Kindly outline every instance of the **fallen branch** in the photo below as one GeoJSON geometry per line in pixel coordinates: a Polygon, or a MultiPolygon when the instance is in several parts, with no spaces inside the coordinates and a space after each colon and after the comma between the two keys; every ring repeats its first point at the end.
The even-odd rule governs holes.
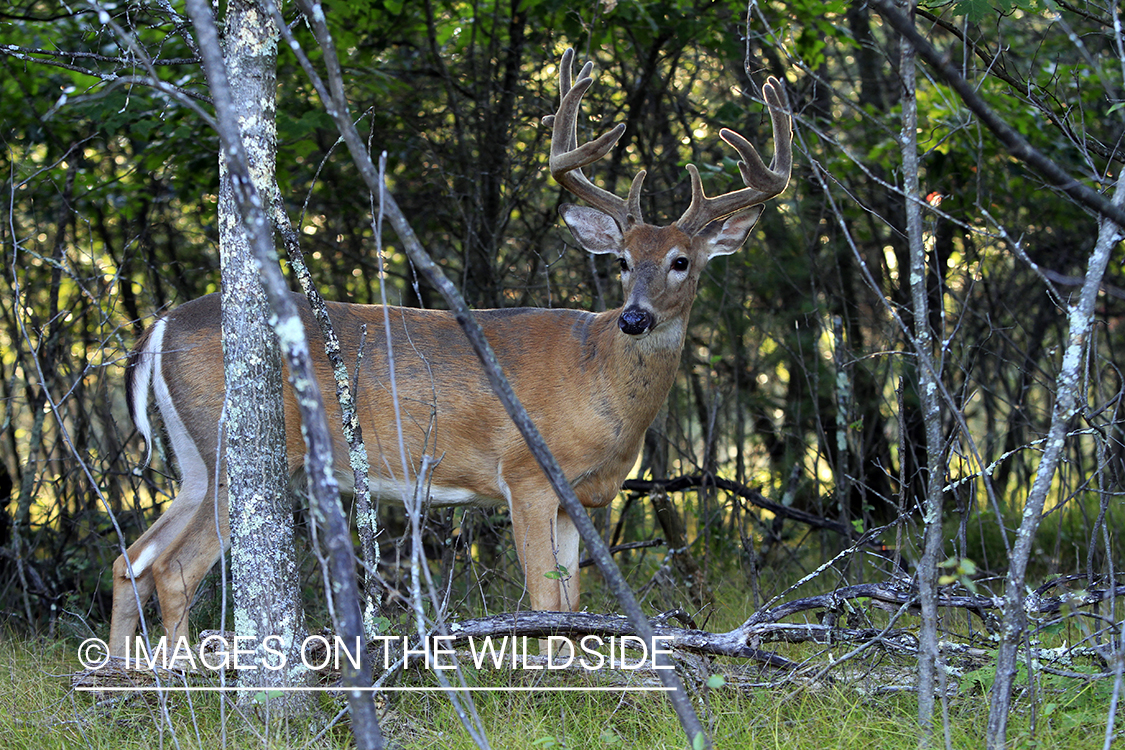
{"type": "MultiPolygon", "coordinates": [[[[665,546],[665,541],[662,537],[650,540],[634,542],[616,545],[609,548],[609,553],[613,555],[623,551],[661,546],[665,546]]],[[[597,564],[593,558],[585,558],[579,562],[579,568],[584,568],[597,564]]]]}
{"type": "MultiPolygon", "coordinates": [[[[916,607],[918,597],[916,587],[874,583],[851,586],[824,594],[795,600],[755,613],[736,629],[722,633],[666,625],[667,620],[685,614],[678,610],[662,614],[650,620],[654,635],[668,639],[666,643],[676,649],[699,654],[748,658],[778,668],[796,668],[795,663],[753,646],[764,641],[795,643],[805,642],[826,643],[863,642],[878,638],[889,647],[916,652],[916,636],[908,629],[851,628],[835,625],[835,618],[826,616],[820,622],[784,623],[779,620],[810,610],[837,613],[850,610],[844,602],[867,598],[878,608],[916,607]]],[[[460,621],[451,625],[449,633],[458,641],[488,636],[545,637],[551,635],[576,636],[592,635],[602,637],[636,635],[627,618],[609,614],[526,611],[460,621]]],[[[1044,585],[1027,599],[1028,613],[1052,616],[1068,607],[1090,606],[1114,597],[1125,596],[1125,584],[1111,589],[1089,588],[1054,597],[1042,596],[1042,592],[1061,583],[1056,580],[1044,585]]],[[[997,598],[972,595],[945,595],[938,597],[937,607],[962,609],[975,613],[990,629],[996,624],[986,613],[1003,605],[997,598]]]]}
{"type": "MultiPolygon", "coordinates": [[[[872,607],[897,610],[917,607],[917,588],[889,583],[875,583],[851,586],[815,596],[795,600],[756,612],[733,631],[714,633],[697,628],[689,615],[681,610],[667,611],[648,620],[658,648],[676,651],[681,664],[688,654],[748,659],[789,674],[780,676],[781,681],[807,673],[805,667],[819,668],[818,663],[799,663],[757,647],[763,642],[787,643],[856,644],[878,646],[902,656],[917,657],[919,640],[913,629],[889,627],[842,627],[837,624],[840,614],[857,612],[861,607],[846,603],[867,599],[872,607]],[[784,618],[814,610],[824,614],[813,622],[779,622],[784,618]],[[684,622],[686,627],[668,625],[673,620],[684,622]]],[[[638,635],[629,618],[619,615],[578,612],[522,611],[460,621],[448,625],[449,645],[502,637],[536,639],[551,636],[617,638],[638,635]]],[[[1070,608],[1088,607],[1115,597],[1125,597],[1125,584],[1109,588],[1090,587],[1051,597],[1043,595],[1049,590],[1084,579],[1080,576],[1066,576],[1049,581],[1027,596],[1028,614],[1053,615],[1070,608]]],[[[72,675],[72,684],[84,687],[146,684],[135,670],[123,670],[113,661],[102,668],[72,675]]],[[[947,595],[938,597],[938,607],[970,610],[992,629],[996,619],[989,613],[1003,605],[997,598],[972,595],[947,595]]],[[[1104,664],[1104,658],[1097,648],[1073,646],[1060,649],[1031,648],[1028,655],[1044,663],[1061,662],[1064,666],[1077,656],[1104,664]]],[[[938,645],[943,653],[983,664],[995,658],[995,650],[944,640],[938,645]]],[[[1090,680],[1112,678],[1114,671],[1089,674],[1051,667],[1050,673],[1090,680]]],[[[234,633],[204,630],[200,637],[222,636],[215,642],[232,641],[234,633]]],[[[834,668],[847,659],[838,656],[830,665],[834,668]]],[[[314,649],[312,659],[319,660],[323,654],[314,649]]],[[[321,633],[326,642],[332,638],[331,632],[321,633]]],[[[213,655],[218,652],[209,647],[207,653],[213,655]]]]}
{"type": "Polygon", "coordinates": [[[628,480],[621,485],[623,490],[646,495],[659,490],[666,492],[678,492],[709,487],[714,487],[738,496],[758,507],[771,512],[776,516],[800,522],[812,527],[832,531],[846,537],[852,535],[853,531],[843,524],[768,500],[760,493],[734,481],[708,475],[694,474],[666,480],[628,480]]]}
{"type": "MultiPolygon", "coordinates": [[[[454,637],[454,643],[476,639],[507,636],[535,638],[544,638],[551,635],[580,637],[593,636],[604,638],[638,635],[627,617],[617,615],[577,612],[524,611],[455,622],[449,626],[449,634],[454,637]]],[[[693,653],[748,658],[776,668],[793,669],[797,666],[794,662],[772,653],[749,647],[736,630],[729,633],[712,633],[702,630],[674,627],[664,624],[676,612],[671,612],[650,620],[654,636],[663,640],[658,646],[662,648],[668,647],[693,653]]]]}
{"type": "MultiPolygon", "coordinates": [[[[867,598],[878,604],[899,606],[906,605],[914,606],[918,595],[916,587],[897,587],[883,583],[874,583],[851,586],[821,595],[790,601],[769,609],[756,612],[739,629],[752,629],[764,624],[776,622],[799,612],[816,609],[837,611],[845,600],[867,598]]],[[[1069,581],[1082,578],[1082,576],[1070,576],[1065,579],[1052,580],[1028,595],[1025,607],[1029,614],[1049,615],[1058,613],[1067,607],[1075,608],[1093,605],[1112,598],[1125,596],[1125,584],[1109,589],[1090,587],[1052,597],[1043,596],[1043,592],[1069,581]]],[[[987,624],[986,611],[1002,608],[1003,603],[999,598],[973,595],[941,595],[936,599],[939,607],[964,609],[978,615],[987,624]]]]}

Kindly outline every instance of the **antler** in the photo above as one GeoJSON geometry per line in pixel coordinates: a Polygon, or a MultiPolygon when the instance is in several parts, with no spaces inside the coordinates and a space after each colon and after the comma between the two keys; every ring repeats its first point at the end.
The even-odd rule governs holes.
{"type": "Polygon", "coordinates": [[[595,162],[609,152],[625,131],[625,124],[621,123],[595,140],[579,147],[577,140],[577,117],[582,97],[593,81],[591,75],[593,64],[589,61],[583,66],[577,81],[572,82],[573,49],[566,49],[560,65],[560,105],[556,114],[542,118],[545,125],[553,125],[549,166],[552,175],[558,183],[576,196],[613,217],[620,228],[624,229],[633,223],[641,223],[640,192],[646,173],[643,169],[634,177],[627,201],[596,186],[582,173],[581,168],[595,162]]]}
{"type": "Polygon", "coordinates": [[[748,187],[713,198],[705,197],[698,169],[692,164],[687,165],[692,185],[692,198],[689,207],[675,225],[691,237],[712,221],[764,202],[781,193],[788,183],[792,164],[792,140],[791,119],[787,98],[781,83],[771,76],[763,87],[764,97],[770,109],[776,153],[769,168],[765,166],[756,149],[740,134],[725,128],[718,133],[722,139],[737,150],[742,159],[738,164],[743,180],[748,187]]]}

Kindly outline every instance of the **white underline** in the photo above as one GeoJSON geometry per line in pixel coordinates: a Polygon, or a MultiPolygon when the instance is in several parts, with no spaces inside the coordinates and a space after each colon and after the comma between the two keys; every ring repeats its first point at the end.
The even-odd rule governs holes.
{"type": "Polygon", "coordinates": [[[118,686],[93,687],[88,686],[79,686],[75,689],[80,692],[237,692],[241,691],[274,692],[441,692],[449,691],[466,692],[668,692],[677,689],[663,686],[658,687],[630,686],[593,686],[589,687],[571,686],[546,686],[472,687],[466,686],[445,688],[440,686],[353,687],[312,686],[304,687],[291,686],[273,687],[251,686],[140,686],[136,687],[118,686]]]}

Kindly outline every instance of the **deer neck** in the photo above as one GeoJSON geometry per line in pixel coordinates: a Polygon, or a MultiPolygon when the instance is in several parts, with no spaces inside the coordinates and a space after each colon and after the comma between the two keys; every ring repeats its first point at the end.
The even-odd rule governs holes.
{"type": "Polygon", "coordinates": [[[675,379],[685,338],[687,314],[665,321],[644,337],[633,337],[622,332],[617,324],[621,309],[599,314],[595,347],[599,350],[600,378],[605,387],[604,395],[612,411],[623,417],[625,422],[639,425],[642,435],[661,408],[675,379]]]}

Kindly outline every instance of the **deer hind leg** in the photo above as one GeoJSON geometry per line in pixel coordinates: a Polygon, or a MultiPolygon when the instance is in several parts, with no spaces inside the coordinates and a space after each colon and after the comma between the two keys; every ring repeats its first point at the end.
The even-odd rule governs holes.
{"type": "MultiPolygon", "coordinates": [[[[133,574],[131,578],[124,554],[114,562],[113,604],[109,647],[112,654],[122,656],[126,654],[129,640],[134,634],[140,617],[140,610],[155,591],[161,606],[165,625],[169,635],[182,618],[181,610],[186,612],[186,602],[177,608],[176,597],[168,594],[176,588],[168,583],[170,577],[180,582],[181,591],[194,576],[194,569],[203,562],[188,561],[183,554],[201,540],[214,542],[205,550],[219,549],[215,529],[214,496],[209,494],[207,484],[200,485],[185,481],[171,506],[126,552],[133,574]]],[[[225,493],[220,499],[220,519],[225,537],[229,537],[225,493]]],[[[189,596],[218,556],[208,556],[207,567],[190,588],[189,596]]]]}
{"type": "Polygon", "coordinates": [[[214,565],[221,557],[230,537],[229,516],[225,487],[220,492],[217,520],[215,499],[199,504],[178,535],[166,546],[153,563],[152,571],[165,629],[170,645],[188,634],[188,615],[190,606],[199,585],[214,565]]]}
{"type": "Polygon", "coordinates": [[[126,552],[133,571],[130,575],[125,556],[119,556],[114,564],[113,605],[109,647],[112,654],[122,656],[127,653],[128,641],[134,634],[140,617],[140,610],[155,591],[161,606],[166,631],[169,636],[186,634],[186,612],[198,584],[221,554],[222,546],[216,533],[216,502],[219,510],[218,524],[224,541],[230,537],[225,485],[220,487],[217,494],[212,490],[214,474],[214,445],[201,447],[188,431],[175,408],[167,387],[160,376],[159,367],[154,388],[169,438],[181,472],[180,490],[169,508],[126,552]],[[211,455],[210,462],[203,455],[211,455]]]}
{"type": "Polygon", "coordinates": [[[130,576],[126,562],[126,555],[120,555],[115,561],[113,567],[113,596],[109,648],[111,655],[125,657],[129,652],[129,640],[135,632],[140,618],[140,610],[151,596],[156,586],[149,567],[141,568],[144,549],[138,549],[141,539],[126,552],[136,578],[130,576]]]}

